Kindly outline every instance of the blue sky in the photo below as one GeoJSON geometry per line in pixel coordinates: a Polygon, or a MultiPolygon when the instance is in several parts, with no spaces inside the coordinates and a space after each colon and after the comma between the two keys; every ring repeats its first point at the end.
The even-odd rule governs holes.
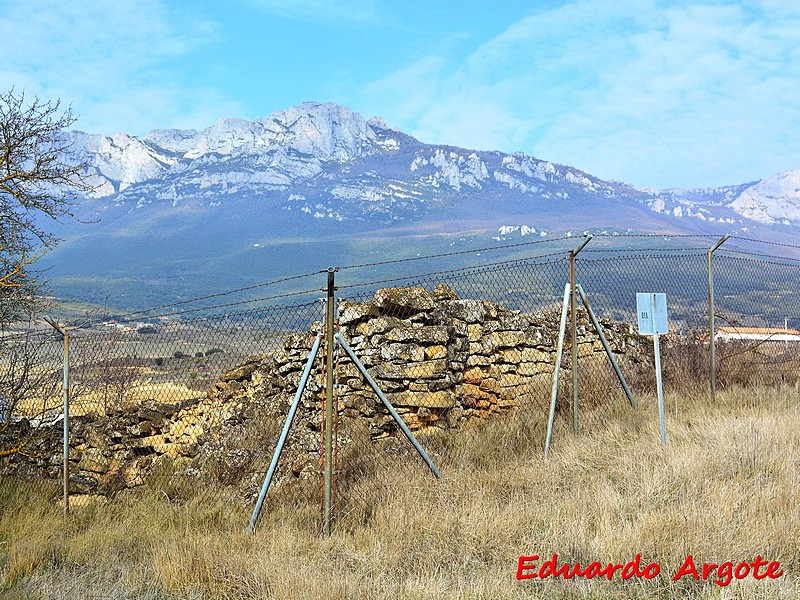
{"type": "Polygon", "coordinates": [[[487,150],[517,151],[576,167],[603,178],[624,181],[640,187],[706,187],[742,183],[800,166],[800,4],[791,0],[698,0],[692,3],[655,0],[552,0],[496,2],[433,0],[185,0],[0,0],[0,34],[4,47],[0,70],[0,89],[15,88],[46,99],[61,98],[80,117],[76,128],[95,133],[129,132],[140,136],[155,128],[204,128],[225,115],[251,119],[309,100],[339,102],[369,117],[375,115],[421,140],[487,150]]]}

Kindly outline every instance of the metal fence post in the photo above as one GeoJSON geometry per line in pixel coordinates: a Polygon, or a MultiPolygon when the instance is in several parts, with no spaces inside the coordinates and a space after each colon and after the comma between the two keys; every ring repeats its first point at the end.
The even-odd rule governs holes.
{"type": "Polygon", "coordinates": [[[62,335],[64,344],[63,365],[63,476],[63,485],[64,515],[67,516],[69,511],[69,335],[66,329],[48,316],[43,316],[44,320],[53,327],[56,331],[62,335]]]}
{"type": "Polygon", "coordinates": [[[708,290],[710,350],[710,389],[712,401],[715,400],[716,384],[716,361],[715,338],[715,307],[714,296],[713,273],[713,252],[719,248],[731,235],[725,234],[713,247],[709,249],[707,254],[708,268],[708,290]]]}
{"type": "Polygon", "coordinates": [[[578,401],[579,397],[578,378],[578,357],[577,334],[577,319],[576,310],[577,306],[576,297],[577,293],[576,286],[575,263],[575,258],[580,251],[592,240],[593,235],[587,235],[582,243],[575,249],[570,252],[570,292],[571,296],[570,300],[571,322],[572,348],[573,408],[573,419],[574,433],[576,437],[579,435],[579,424],[578,401]]]}
{"type": "Polygon", "coordinates": [[[334,396],[333,392],[334,380],[333,368],[335,301],[335,289],[334,274],[338,269],[332,267],[327,270],[328,277],[327,282],[326,348],[326,367],[324,429],[324,477],[323,500],[323,535],[327,536],[331,534],[333,488],[333,404],[334,396]]]}

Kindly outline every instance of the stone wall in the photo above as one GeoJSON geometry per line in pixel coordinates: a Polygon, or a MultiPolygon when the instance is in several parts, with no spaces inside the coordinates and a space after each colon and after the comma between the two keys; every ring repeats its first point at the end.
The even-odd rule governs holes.
{"type": "MultiPolygon", "coordinates": [[[[413,432],[432,428],[451,430],[525,407],[546,420],[558,332],[558,313],[530,317],[489,302],[458,298],[452,290],[440,285],[430,292],[422,288],[383,288],[365,302],[340,301],[338,323],[342,334],[413,432]]],[[[320,325],[316,323],[308,333],[288,335],[279,351],[250,358],[224,374],[204,396],[177,404],[146,402],[136,408],[93,419],[81,417],[71,419],[71,483],[75,493],[108,494],[140,485],[150,476],[211,477],[224,483],[239,485],[250,495],[258,489],[320,325]]],[[[323,389],[322,356],[321,352],[302,398],[277,479],[314,477],[318,471],[323,389]]],[[[398,428],[350,360],[341,351],[337,354],[336,387],[341,421],[364,424],[372,443],[398,435],[398,428]]],[[[61,475],[61,429],[53,426],[37,437],[25,452],[0,460],[0,473],[16,473],[55,478],[61,475]]],[[[615,354],[639,354],[639,338],[631,334],[629,325],[602,322],[615,354]]],[[[580,317],[579,353],[585,362],[605,360],[599,340],[589,332],[587,319],[580,317]]],[[[340,447],[351,442],[346,425],[339,432],[340,447]]]]}

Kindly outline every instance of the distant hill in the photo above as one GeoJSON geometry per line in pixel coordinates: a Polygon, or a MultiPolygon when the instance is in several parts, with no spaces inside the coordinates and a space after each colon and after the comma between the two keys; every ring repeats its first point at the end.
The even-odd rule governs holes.
{"type": "Polygon", "coordinates": [[[80,221],[61,224],[56,232],[64,241],[41,261],[56,295],[74,300],[103,302],[107,296],[119,308],[137,308],[339,264],[389,256],[396,257],[525,235],[544,237],[585,230],[638,231],[670,234],[743,232],[780,241],[794,240],[800,223],[800,170],[775,175],[764,180],[710,190],[638,190],[624,183],[604,181],[580,170],[525,155],[425,144],[375,118],[368,119],[336,104],[306,103],[253,121],[225,118],[203,130],[157,130],[141,138],[121,133],[109,137],[72,131],[76,159],[88,161],[95,190],[76,207],[80,221]]]}

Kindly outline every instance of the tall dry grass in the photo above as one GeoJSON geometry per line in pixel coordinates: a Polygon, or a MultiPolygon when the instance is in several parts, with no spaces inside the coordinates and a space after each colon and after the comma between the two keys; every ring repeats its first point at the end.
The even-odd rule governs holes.
{"type": "Polygon", "coordinates": [[[714,405],[703,394],[668,396],[668,450],[660,449],[656,406],[653,397],[640,398],[641,409],[635,412],[624,405],[605,415],[605,427],[594,427],[576,441],[566,425],[557,430],[549,461],[542,461],[541,428],[484,427],[480,436],[465,436],[453,443],[454,458],[442,466],[446,478],[436,483],[428,472],[381,473],[380,484],[366,480],[358,484],[377,489],[363,510],[342,518],[330,539],[319,538],[316,505],[278,494],[253,537],[244,534],[251,508],[225,496],[224,490],[207,488],[178,504],[157,488],[144,489],[106,504],[76,510],[64,521],[57,505],[57,486],[21,486],[17,481],[0,481],[0,598],[248,599],[253,598],[457,598],[461,599],[548,598],[800,598],[800,407],[797,387],[721,391],[714,405]],[[654,580],[557,579],[516,581],[518,556],[554,553],[564,562],[626,562],[641,553],[643,563],[658,562],[662,574],[654,580]],[[675,582],[670,577],[690,553],[696,562],[751,561],[758,555],[780,563],[785,575],[778,579],[734,581],[725,587],[687,577],[675,582]]]}

